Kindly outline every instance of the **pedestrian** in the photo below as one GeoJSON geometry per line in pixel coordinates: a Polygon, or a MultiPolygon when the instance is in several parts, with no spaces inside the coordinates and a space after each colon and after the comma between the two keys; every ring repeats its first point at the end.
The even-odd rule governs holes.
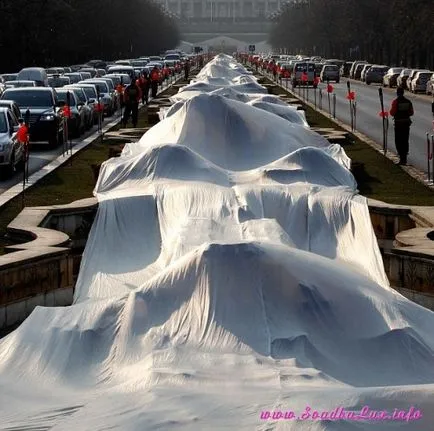
{"type": "Polygon", "coordinates": [[[158,66],[154,66],[152,70],[150,75],[151,83],[152,98],[156,98],[157,97],[158,87],[160,80],[160,73],[157,67],[158,66]]]}
{"type": "Polygon", "coordinates": [[[402,87],[398,87],[397,92],[397,98],[393,100],[390,111],[390,115],[394,118],[395,140],[396,149],[400,158],[399,165],[407,165],[407,158],[409,151],[409,138],[410,126],[412,123],[410,117],[414,115],[413,105],[411,101],[404,97],[404,90],[402,87]]]}
{"type": "Polygon", "coordinates": [[[131,113],[132,118],[133,128],[137,127],[138,117],[138,106],[142,97],[141,90],[134,79],[129,86],[127,86],[124,92],[124,101],[125,107],[124,114],[122,122],[125,128],[127,124],[131,113]]]}
{"type": "Polygon", "coordinates": [[[145,85],[144,85],[142,97],[144,101],[144,103],[148,104],[149,102],[149,94],[151,86],[151,80],[149,72],[146,70],[145,69],[143,76],[145,81],[145,85]]]}
{"type": "Polygon", "coordinates": [[[185,61],[184,70],[185,78],[183,78],[187,81],[189,77],[190,67],[190,62],[188,58],[186,62],[185,61]]]}
{"type": "MultiPolygon", "coordinates": [[[[142,72],[138,80],[137,79],[137,83],[141,91],[142,99],[142,105],[147,104],[147,97],[146,93],[147,81],[147,77],[146,77],[144,72],[142,72]]],[[[149,89],[148,92],[149,94],[149,89]]]]}

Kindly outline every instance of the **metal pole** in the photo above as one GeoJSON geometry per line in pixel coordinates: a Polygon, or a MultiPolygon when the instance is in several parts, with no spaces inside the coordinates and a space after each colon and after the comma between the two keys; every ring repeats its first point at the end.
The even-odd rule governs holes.
{"type": "Polygon", "coordinates": [[[336,118],[336,95],[337,94],[333,93],[333,118],[336,118]]]}
{"type": "Polygon", "coordinates": [[[427,170],[428,182],[432,181],[431,180],[430,166],[431,154],[431,142],[429,137],[429,133],[427,131],[426,135],[427,149],[427,170]]]}
{"type": "Polygon", "coordinates": [[[356,129],[357,112],[357,103],[358,102],[354,101],[353,106],[354,125],[354,132],[356,129]]]}
{"type": "MultiPolygon", "coordinates": [[[[351,118],[351,130],[354,131],[354,117],[353,104],[351,98],[349,97],[350,116],[351,118]]],[[[348,96],[350,96],[351,90],[351,86],[350,81],[347,81],[347,88],[348,96]]]]}
{"type": "Polygon", "coordinates": [[[378,89],[379,93],[380,102],[382,119],[383,129],[383,151],[386,156],[387,151],[386,132],[386,119],[384,110],[384,106],[383,91],[381,87],[378,89]]]}
{"type": "Polygon", "coordinates": [[[319,92],[319,107],[321,111],[323,106],[322,103],[323,96],[322,89],[320,89],[319,92]]]}
{"type": "Polygon", "coordinates": [[[314,101],[315,111],[317,108],[317,88],[314,88],[314,101]]]}
{"type": "Polygon", "coordinates": [[[432,181],[434,184],[434,136],[432,133],[431,138],[431,153],[432,169],[431,168],[432,176],[432,181]]]}

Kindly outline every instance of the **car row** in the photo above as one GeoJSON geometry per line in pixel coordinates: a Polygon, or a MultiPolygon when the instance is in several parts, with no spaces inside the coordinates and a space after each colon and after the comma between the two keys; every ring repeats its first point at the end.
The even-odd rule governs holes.
{"type": "Polygon", "coordinates": [[[115,62],[107,62],[100,60],[92,60],[85,64],[65,67],[28,67],[15,74],[8,73],[0,75],[0,173],[12,174],[23,161],[23,146],[17,141],[17,133],[21,122],[28,121],[30,141],[35,144],[44,144],[53,149],[64,141],[66,126],[69,138],[77,138],[98,123],[101,109],[103,116],[111,116],[120,108],[123,89],[139,76],[157,67],[160,72],[160,83],[181,71],[184,63],[188,59],[193,65],[198,57],[171,50],[164,56],[144,57],[137,59],[120,60],[115,62]],[[69,105],[69,112],[66,116],[65,105],[69,105]]]}

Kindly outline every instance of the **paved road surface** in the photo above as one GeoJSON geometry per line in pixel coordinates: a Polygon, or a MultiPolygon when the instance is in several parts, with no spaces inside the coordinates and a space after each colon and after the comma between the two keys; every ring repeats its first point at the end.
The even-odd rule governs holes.
{"type": "MultiPolygon", "coordinates": [[[[414,95],[408,92],[405,94],[413,103],[415,114],[412,119],[413,123],[410,132],[410,152],[408,162],[414,166],[426,172],[427,166],[426,132],[433,133],[433,117],[431,109],[431,97],[423,95],[414,95]]],[[[357,130],[382,145],[383,139],[382,124],[382,120],[379,114],[381,110],[378,91],[379,85],[368,85],[355,81],[351,81],[351,90],[356,93],[357,107],[357,120],[356,124],[357,130]]],[[[332,83],[336,97],[336,117],[347,124],[351,125],[351,120],[348,100],[346,99],[347,93],[347,88],[346,79],[337,84],[332,83]]],[[[396,97],[396,89],[383,88],[385,110],[390,110],[392,100],[396,97]]],[[[389,121],[388,142],[388,149],[396,154],[394,139],[393,120],[391,117],[389,121]]],[[[325,89],[326,85],[322,83],[319,87],[323,89],[323,109],[328,111],[328,103],[326,91],[325,89]]],[[[309,98],[312,102],[314,96],[312,90],[310,90],[309,98]]]]}

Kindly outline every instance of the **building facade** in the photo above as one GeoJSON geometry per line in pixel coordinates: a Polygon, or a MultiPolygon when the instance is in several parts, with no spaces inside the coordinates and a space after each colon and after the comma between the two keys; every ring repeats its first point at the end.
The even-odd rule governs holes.
{"type": "Polygon", "coordinates": [[[257,19],[262,20],[267,19],[268,16],[278,11],[281,6],[281,0],[217,0],[209,1],[205,0],[201,1],[193,0],[157,0],[167,11],[183,20],[194,21],[205,21],[210,22],[224,20],[222,21],[233,20],[234,22],[241,21],[249,21],[257,19]]]}

